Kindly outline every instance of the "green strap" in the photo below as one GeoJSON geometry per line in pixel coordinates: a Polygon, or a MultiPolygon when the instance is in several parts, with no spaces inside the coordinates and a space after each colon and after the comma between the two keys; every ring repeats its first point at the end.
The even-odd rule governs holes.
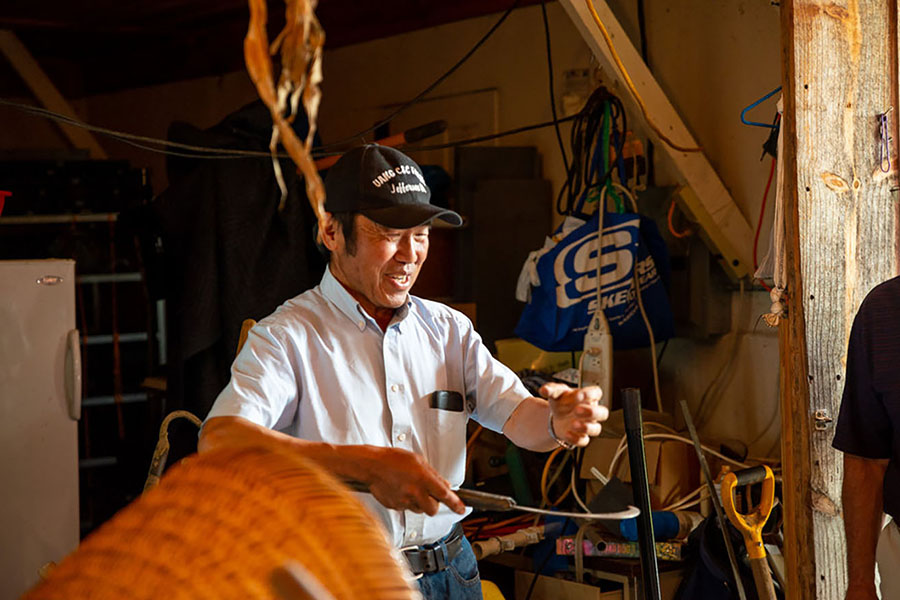
{"type": "MultiPolygon", "coordinates": [[[[607,99],[603,106],[603,118],[601,132],[602,154],[602,166],[604,175],[609,171],[610,166],[609,145],[612,119],[611,112],[611,104],[607,99]]],[[[606,186],[606,193],[613,199],[615,207],[617,213],[624,213],[624,203],[612,184],[612,178],[611,176],[600,184],[606,186]]],[[[600,208],[605,210],[605,207],[600,208]]]]}

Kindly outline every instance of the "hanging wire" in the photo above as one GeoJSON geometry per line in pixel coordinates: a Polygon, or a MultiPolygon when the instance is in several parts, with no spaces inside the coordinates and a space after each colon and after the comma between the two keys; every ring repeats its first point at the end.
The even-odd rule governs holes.
{"type": "Polygon", "coordinates": [[[606,118],[604,112],[607,102],[610,108],[609,128],[622,133],[618,137],[619,142],[615,150],[619,157],[623,150],[627,123],[624,108],[620,100],[603,87],[598,87],[588,99],[584,107],[575,117],[570,136],[570,143],[572,158],[566,181],[562,187],[558,196],[556,209],[560,214],[567,215],[573,214],[580,201],[582,194],[592,188],[600,185],[609,180],[615,165],[608,167],[599,163],[600,157],[596,150],[602,143],[602,130],[606,118]]]}
{"type": "MultiPolygon", "coordinates": [[[[16,109],[31,115],[45,118],[85,129],[151,152],[187,158],[204,159],[224,159],[257,158],[271,159],[271,153],[267,151],[259,151],[199,146],[122,132],[93,125],[44,109],[0,98],[0,104],[16,109]],[[166,149],[165,146],[189,150],[196,153],[180,152],[166,149]]],[[[575,120],[578,114],[555,121],[549,121],[515,128],[492,134],[459,140],[437,145],[419,146],[410,146],[403,148],[407,152],[444,149],[453,147],[473,144],[500,138],[575,120]]],[[[340,152],[321,152],[317,151],[313,153],[316,158],[341,154],[340,152]]],[[[278,158],[290,158],[287,153],[279,153],[278,158]]]]}
{"type": "Polygon", "coordinates": [[[416,96],[396,109],[386,117],[370,127],[338,141],[322,146],[319,150],[331,150],[352,143],[356,143],[366,135],[389,123],[402,112],[417,103],[449,77],[465,63],[494,33],[518,5],[521,0],[515,0],[499,19],[466,54],[441,76],[416,96]]]}
{"type": "Polygon", "coordinates": [[[703,148],[697,147],[688,147],[677,144],[664,134],[651,118],[647,107],[642,97],[636,88],[614,45],[610,35],[595,8],[592,0],[586,0],[586,3],[592,16],[604,39],[616,65],[618,68],[625,82],[638,104],[646,123],[657,135],[660,139],[673,149],[683,152],[701,152],[703,148]]]}
{"type": "Polygon", "coordinates": [[[555,131],[566,173],[569,171],[569,163],[558,122],[558,118],[555,100],[553,71],[554,67],[552,58],[550,32],[546,6],[546,0],[541,0],[542,17],[544,29],[548,69],[548,86],[551,112],[555,126],[555,131]]]}
{"type": "Polygon", "coordinates": [[[92,125],[76,119],[42,108],[0,98],[0,105],[8,106],[34,116],[38,116],[77,127],[122,141],[147,150],[191,158],[234,158],[257,157],[271,159],[271,154],[267,151],[259,151],[198,146],[143,136],[92,125]],[[193,154],[179,153],[145,145],[147,144],[188,150],[202,154],[193,154]]]}

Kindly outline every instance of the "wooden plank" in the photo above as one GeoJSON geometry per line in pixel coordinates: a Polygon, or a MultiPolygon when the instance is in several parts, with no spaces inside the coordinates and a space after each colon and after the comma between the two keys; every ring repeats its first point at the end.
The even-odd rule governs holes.
{"type": "Polygon", "coordinates": [[[794,0],[782,2],[782,32],[784,40],[785,208],[790,303],[787,327],[781,331],[783,449],[788,597],[842,600],[846,587],[846,550],[840,513],[841,455],[830,447],[834,430],[816,431],[811,420],[818,409],[835,418],[842,393],[846,348],[853,317],[868,290],[897,273],[895,246],[897,207],[890,194],[891,178],[878,167],[878,115],[891,105],[893,69],[891,34],[896,11],[893,0],[836,3],[829,0],[794,0]]]}
{"type": "MultiPolygon", "coordinates": [[[[806,336],[803,306],[800,302],[797,307],[788,304],[788,317],[779,328],[781,411],[784,518],[784,547],[787,596],[793,600],[810,600],[815,598],[816,588],[815,553],[812,539],[814,526],[810,507],[810,422],[808,417],[809,395],[806,336]]],[[[794,89],[795,79],[791,58],[793,54],[793,4],[785,1],[782,5],[782,22],[784,78],[783,87],[784,109],[782,121],[784,140],[782,155],[784,172],[783,195],[785,222],[785,259],[790,294],[800,298],[804,293],[800,264],[800,244],[796,180],[798,168],[794,89]]]]}
{"type": "MultiPolygon", "coordinates": [[[[0,49],[37,98],[45,108],[74,119],[78,119],[76,112],[60,93],[27,49],[13,32],[9,30],[0,30],[0,49]]],[[[104,159],[108,156],[91,132],[81,128],[57,123],[63,133],[69,140],[75,148],[86,148],[93,159],[104,159]]]]}
{"type": "MultiPolygon", "coordinates": [[[[723,266],[737,279],[752,273],[752,249],[753,231],[703,152],[680,152],[663,143],[647,126],[647,132],[669,156],[698,201],[689,207],[690,211],[704,228],[706,236],[713,245],[712,251],[722,256],[723,266]]],[[[593,0],[594,6],[611,37],[617,52],[645,103],[654,122],[668,137],[681,146],[690,147],[698,145],[690,132],[604,0],[593,0]]],[[[598,60],[604,64],[610,73],[619,73],[608,47],[590,13],[585,0],[559,0],[598,60]]],[[[634,111],[641,114],[635,98],[629,93],[623,100],[634,111]]]]}

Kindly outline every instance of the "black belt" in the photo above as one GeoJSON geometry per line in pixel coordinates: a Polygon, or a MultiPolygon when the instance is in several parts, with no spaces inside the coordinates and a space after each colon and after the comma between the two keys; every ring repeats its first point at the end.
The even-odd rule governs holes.
{"type": "Polygon", "coordinates": [[[461,524],[457,523],[448,535],[441,541],[423,546],[414,547],[403,549],[402,552],[409,564],[411,569],[415,575],[433,573],[443,571],[448,567],[450,562],[461,550],[464,537],[461,524]]]}

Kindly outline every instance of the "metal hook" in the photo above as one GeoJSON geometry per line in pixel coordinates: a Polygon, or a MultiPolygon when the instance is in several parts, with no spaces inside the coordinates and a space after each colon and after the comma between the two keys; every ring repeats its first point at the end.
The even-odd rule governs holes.
{"type": "Polygon", "coordinates": [[[887,173],[891,171],[890,145],[893,138],[890,136],[888,115],[893,109],[892,105],[885,112],[878,115],[880,127],[879,160],[879,165],[882,172],[887,173]]]}

